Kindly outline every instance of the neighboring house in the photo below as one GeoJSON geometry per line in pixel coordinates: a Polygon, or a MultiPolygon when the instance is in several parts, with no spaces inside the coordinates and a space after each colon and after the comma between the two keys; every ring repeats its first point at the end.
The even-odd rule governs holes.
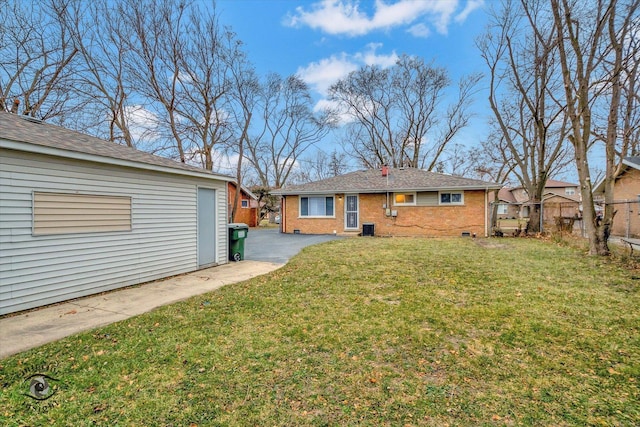
{"type": "MultiPolygon", "coordinates": [[[[548,225],[556,223],[556,218],[573,218],[581,216],[580,208],[581,204],[581,199],[578,184],[548,179],[543,192],[542,202],[543,208],[543,221],[548,225]]],[[[503,220],[519,220],[517,227],[522,227],[522,220],[528,220],[532,206],[532,203],[526,190],[522,187],[509,188],[505,187],[499,191],[497,212],[498,228],[515,228],[515,225],[503,220]],[[506,224],[502,227],[501,224],[506,224]]],[[[490,195],[490,199],[493,203],[493,195],[490,195]]]]}
{"type": "MultiPolygon", "coordinates": [[[[520,217],[520,210],[521,206],[517,201],[511,189],[506,187],[504,187],[499,190],[498,195],[498,199],[496,213],[498,219],[514,219],[520,217]]],[[[494,197],[492,193],[489,197],[492,201],[494,197]]]]}
{"type": "Polygon", "coordinates": [[[250,190],[243,186],[239,187],[241,188],[240,196],[236,206],[235,217],[232,222],[231,219],[232,208],[236,195],[237,184],[234,182],[228,182],[228,216],[229,222],[240,223],[244,223],[251,227],[256,227],[258,223],[259,207],[257,198],[250,190]]]}
{"type": "Polygon", "coordinates": [[[436,173],[414,168],[393,169],[384,167],[381,171],[377,169],[354,172],[315,182],[287,187],[271,192],[281,196],[281,231],[285,233],[320,234],[354,234],[394,236],[452,236],[471,235],[486,236],[488,232],[488,191],[500,188],[500,184],[436,173]]]}
{"type": "MultiPolygon", "coordinates": [[[[616,212],[613,223],[611,234],[615,236],[640,238],[640,156],[626,157],[622,163],[624,168],[621,173],[616,179],[614,183],[614,209],[616,212]]],[[[602,180],[596,186],[593,191],[595,199],[602,203],[604,199],[604,184],[602,180]]]]}
{"type": "Polygon", "coordinates": [[[22,116],[1,112],[0,117],[0,315],[154,280],[227,262],[227,183],[231,178],[129,148],[22,116]]]}

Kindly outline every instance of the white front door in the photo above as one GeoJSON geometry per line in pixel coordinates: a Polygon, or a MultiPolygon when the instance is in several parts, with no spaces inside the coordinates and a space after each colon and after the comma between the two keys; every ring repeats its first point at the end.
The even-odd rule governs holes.
{"type": "Polygon", "coordinates": [[[359,229],[358,195],[345,195],[345,230],[355,230],[359,229]]]}

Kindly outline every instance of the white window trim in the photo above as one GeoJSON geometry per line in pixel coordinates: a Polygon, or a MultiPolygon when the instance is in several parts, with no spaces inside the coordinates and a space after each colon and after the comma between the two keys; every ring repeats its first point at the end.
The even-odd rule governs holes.
{"type": "Polygon", "coordinates": [[[241,202],[241,208],[248,208],[250,207],[249,200],[247,199],[242,199],[241,202]]]}
{"type": "Polygon", "coordinates": [[[508,204],[504,203],[499,203],[498,205],[497,214],[501,215],[505,215],[508,214],[508,204]],[[502,209],[505,212],[501,212],[501,207],[502,209]]]}
{"type": "Polygon", "coordinates": [[[464,191],[439,191],[438,194],[438,204],[441,206],[457,206],[464,205],[464,191]],[[461,201],[457,202],[443,203],[441,197],[442,194],[460,194],[461,196],[461,201]]]}
{"type": "Polygon", "coordinates": [[[417,200],[417,193],[415,192],[394,192],[393,195],[393,205],[396,206],[416,206],[417,200]],[[396,200],[396,195],[399,195],[397,194],[408,195],[413,195],[413,202],[411,203],[397,203],[396,200]]]}
{"type": "Polygon", "coordinates": [[[298,198],[298,218],[301,219],[317,218],[327,219],[332,218],[336,218],[336,199],[335,195],[328,194],[326,195],[300,195],[298,198]],[[302,215],[302,198],[319,198],[321,197],[325,198],[330,197],[333,199],[333,215],[329,216],[328,215],[322,216],[307,215],[305,216],[302,215]]]}

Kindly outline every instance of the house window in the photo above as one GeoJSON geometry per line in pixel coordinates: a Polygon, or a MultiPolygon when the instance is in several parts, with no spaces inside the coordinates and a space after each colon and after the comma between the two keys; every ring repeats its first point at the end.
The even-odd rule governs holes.
{"type": "Polygon", "coordinates": [[[300,217],[334,217],[334,196],[315,196],[313,197],[300,197],[300,217]]]}
{"type": "Polygon", "coordinates": [[[506,215],[508,212],[508,206],[507,204],[501,203],[502,204],[498,204],[497,210],[497,214],[502,215],[506,215]]]}
{"type": "Polygon", "coordinates": [[[416,203],[416,194],[414,193],[394,193],[394,204],[397,205],[415,205],[416,203]]]}
{"type": "Polygon", "coordinates": [[[244,199],[241,202],[241,207],[244,208],[248,208],[249,206],[249,201],[244,199]]]}
{"type": "Polygon", "coordinates": [[[440,205],[463,205],[463,192],[440,192],[440,205]]]}
{"type": "Polygon", "coordinates": [[[73,194],[33,192],[33,235],[46,235],[80,233],[101,232],[128,231],[132,230],[132,202],[130,197],[81,194],[73,194]]]}
{"type": "Polygon", "coordinates": [[[575,195],[575,188],[565,188],[565,195],[569,195],[570,196],[575,195]]]}

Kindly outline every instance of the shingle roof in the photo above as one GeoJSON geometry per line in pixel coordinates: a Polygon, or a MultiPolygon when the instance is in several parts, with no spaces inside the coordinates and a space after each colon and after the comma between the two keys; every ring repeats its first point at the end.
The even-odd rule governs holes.
{"type": "Polygon", "coordinates": [[[57,126],[49,124],[24,116],[4,112],[0,112],[0,140],[6,140],[62,150],[69,153],[79,153],[99,157],[105,163],[112,163],[111,159],[124,160],[124,161],[187,172],[201,174],[221,178],[231,178],[226,176],[213,173],[201,168],[185,164],[101,139],[57,126]]]}
{"type": "Polygon", "coordinates": [[[579,185],[577,184],[561,181],[549,179],[546,182],[545,188],[553,188],[572,187],[576,187],[579,185]]]}
{"type": "Polygon", "coordinates": [[[271,192],[277,195],[300,194],[345,193],[349,192],[356,193],[377,193],[391,191],[427,191],[469,189],[487,189],[501,188],[500,184],[450,175],[437,173],[414,168],[389,168],[388,177],[383,176],[380,170],[374,169],[358,171],[314,182],[298,185],[288,186],[271,192]]]}
{"type": "Polygon", "coordinates": [[[624,158],[624,164],[635,168],[636,169],[640,169],[640,156],[630,156],[632,157],[628,157],[624,158]]]}
{"type": "Polygon", "coordinates": [[[499,201],[504,201],[510,203],[516,203],[517,201],[511,190],[513,189],[506,187],[504,187],[499,190],[498,197],[499,201]]]}

